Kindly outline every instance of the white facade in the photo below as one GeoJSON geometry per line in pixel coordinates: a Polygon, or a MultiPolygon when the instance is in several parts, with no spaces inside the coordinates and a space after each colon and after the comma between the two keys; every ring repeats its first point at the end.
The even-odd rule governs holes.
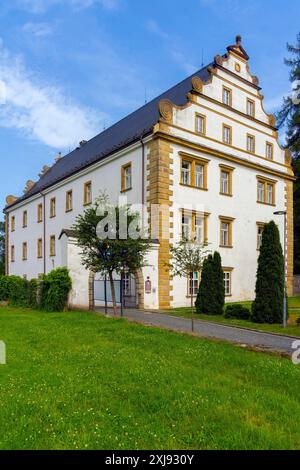
{"type": "MultiPolygon", "coordinates": [[[[275,219],[273,213],[286,208],[287,185],[293,178],[290,164],[278,142],[278,136],[270,116],[263,110],[263,98],[260,94],[255,77],[250,74],[248,64],[236,43],[237,52],[229,51],[226,58],[216,58],[216,66],[207,82],[202,84],[201,90],[191,84],[192,93],[188,98],[186,106],[172,106],[172,116],[167,119],[163,114],[157,131],[164,130],[172,149],[172,156],[169,167],[172,213],[170,220],[170,243],[174,243],[182,233],[182,208],[188,208],[197,213],[206,215],[206,235],[210,250],[220,252],[224,269],[230,273],[229,300],[248,300],[254,297],[255,282],[258,253],[257,247],[258,225],[275,219]],[[185,157],[197,163],[205,160],[205,189],[182,184],[182,161],[185,157]],[[271,182],[274,194],[271,204],[258,202],[258,178],[271,182]],[[231,227],[231,247],[220,246],[220,217],[229,218],[231,227]],[[231,177],[231,190],[229,195],[220,194],[220,165],[228,166],[231,177]],[[199,113],[205,120],[205,132],[199,135],[194,120],[199,113]],[[230,142],[223,143],[223,125],[231,128],[230,142]],[[254,153],[247,150],[247,135],[255,138],[254,153]],[[223,104],[224,87],[230,91],[230,104],[223,104]],[[254,116],[247,116],[248,99],[252,101],[254,116]],[[267,158],[267,143],[272,145],[272,159],[267,158]]],[[[76,218],[84,209],[84,183],[91,181],[93,200],[97,197],[100,191],[106,191],[112,203],[117,203],[122,193],[122,167],[131,162],[132,174],[132,189],[125,193],[129,204],[143,204],[149,193],[149,151],[147,161],[147,149],[143,169],[142,144],[138,142],[45,190],[43,194],[16,204],[7,209],[8,229],[9,274],[25,275],[30,279],[59,266],[65,265],[69,267],[73,281],[73,289],[70,300],[71,305],[84,308],[89,306],[89,295],[88,291],[89,275],[82,266],[77,248],[72,240],[60,235],[63,229],[70,229],[76,218]],[[66,193],[71,189],[73,196],[73,210],[66,213],[66,193]],[[37,204],[43,204],[45,215],[42,223],[37,221],[37,204]],[[43,258],[37,259],[37,239],[43,239],[43,258]],[[56,197],[56,217],[50,218],[50,200],[56,197]],[[55,236],[55,256],[50,256],[50,236],[55,236]],[[22,260],[22,245],[27,242],[27,260],[22,260]],[[22,227],[23,211],[27,211],[27,228],[22,227]],[[15,261],[11,259],[11,246],[15,250],[15,261]],[[13,216],[15,220],[15,230],[11,231],[13,216]]],[[[144,292],[144,307],[154,309],[160,306],[160,290],[159,245],[154,245],[148,256],[147,265],[143,270],[143,280],[151,279],[151,293],[144,292]]],[[[190,304],[187,279],[170,277],[171,308],[190,304]]],[[[144,144],[149,150],[157,128],[144,144]]],[[[284,237],[282,220],[277,218],[282,242],[284,237]]]]}

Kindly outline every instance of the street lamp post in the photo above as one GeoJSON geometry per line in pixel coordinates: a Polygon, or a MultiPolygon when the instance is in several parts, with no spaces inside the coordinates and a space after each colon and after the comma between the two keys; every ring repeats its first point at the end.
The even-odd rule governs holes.
{"type": "Polygon", "coordinates": [[[283,306],[283,327],[286,328],[287,326],[287,312],[286,291],[286,218],[287,212],[285,211],[277,211],[273,213],[275,214],[274,215],[284,216],[284,239],[283,243],[284,259],[284,287],[283,306]]]}

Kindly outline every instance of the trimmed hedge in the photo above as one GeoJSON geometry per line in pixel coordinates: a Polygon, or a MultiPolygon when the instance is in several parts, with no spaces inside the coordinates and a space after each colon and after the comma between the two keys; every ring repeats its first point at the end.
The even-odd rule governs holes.
{"type": "Polygon", "coordinates": [[[22,307],[37,308],[47,311],[63,311],[67,304],[69,292],[71,288],[71,280],[67,268],[58,268],[45,275],[41,281],[34,279],[29,281],[18,276],[0,276],[0,301],[8,301],[10,305],[22,307]]]}
{"type": "Polygon", "coordinates": [[[225,311],[224,316],[225,318],[242,319],[246,320],[250,319],[250,310],[240,304],[235,304],[231,305],[227,305],[225,311]]]}

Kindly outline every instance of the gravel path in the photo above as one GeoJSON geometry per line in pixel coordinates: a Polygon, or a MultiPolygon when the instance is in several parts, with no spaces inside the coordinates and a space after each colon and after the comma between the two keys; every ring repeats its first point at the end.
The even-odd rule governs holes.
{"type": "MultiPolygon", "coordinates": [[[[256,331],[249,330],[241,328],[218,324],[211,322],[196,319],[194,323],[194,334],[201,337],[218,339],[252,347],[259,348],[263,350],[274,351],[290,355],[293,352],[292,345],[295,340],[300,340],[300,338],[294,338],[286,336],[256,331]]],[[[169,314],[164,314],[144,311],[133,309],[125,309],[124,316],[130,320],[149,325],[155,326],[172,330],[191,333],[191,321],[190,319],[173,316],[169,314]]],[[[103,313],[103,309],[97,309],[103,313]]]]}

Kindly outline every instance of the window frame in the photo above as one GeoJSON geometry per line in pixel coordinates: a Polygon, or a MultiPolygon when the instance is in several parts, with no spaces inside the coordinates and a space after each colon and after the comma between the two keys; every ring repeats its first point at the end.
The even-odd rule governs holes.
{"type": "Polygon", "coordinates": [[[28,211],[26,210],[24,210],[22,214],[22,228],[27,228],[28,224],[28,211]]]}
{"type": "Polygon", "coordinates": [[[233,223],[235,219],[231,217],[225,216],[219,216],[220,224],[219,244],[220,248],[233,248],[233,228],[232,230],[233,223]],[[223,232],[222,228],[222,224],[227,224],[228,226],[228,244],[222,244],[223,240],[222,233],[223,232]]]}
{"type": "Polygon", "coordinates": [[[207,168],[210,160],[200,157],[196,157],[192,155],[183,152],[179,152],[180,158],[180,185],[200,190],[208,191],[207,182],[207,168]],[[183,174],[182,167],[183,162],[186,162],[190,164],[190,183],[188,184],[184,183],[182,178],[183,174]],[[196,165],[199,165],[203,167],[203,186],[196,186],[196,165]]]}
{"type": "Polygon", "coordinates": [[[23,242],[22,245],[22,261],[27,261],[28,251],[28,249],[27,242],[23,242]]]}
{"type": "Polygon", "coordinates": [[[206,115],[204,115],[200,113],[195,113],[195,132],[199,135],[206,135],[206,115]],[[198,130],[197,121],[198,123],[198,118],[201,118],[203,121],[203,130],[201,131],[198,130]]]}
{"type": "Polygon", "coordinates": [[[267,141],[266,144],[266,155],[265,155],[267,160],[272,161],[274,158],[274,144],[270,142],[267,141]],[[271,150],[271,155],[272,156],[268,157],[268,148],[272,149],[271,150]]]}
{"type": "Polygon", "coordinates": [[[92,204],[92,182],[91,180],[84,183],[84,192],[83,205],[86,206],[92,204]],[[88,190],[89,188],[89,192],[88,190]]]}
{"type": "Polygon", "coordinates": [[[37,206],[37,222],[39,223],[43,222],[43,203],[39,203],[37,206]]]}
{"type": "Polygon", "coordinates": [[[15,245],[11,245],[10,248],[10,260],[11,262],[15,262],[15,245]]]}
{"type": "Polygon", "coordinates": [[[227,145],[232,145],[232,126],[231,126],[227,124],[223,123],[222,128],[222,142],[227,145]],[[226,141],[225,136],[225,129],[229,130],[229,141],[226,141]]]}
{"type": "Polygon", "coordinates": [[[225,297],[232,297],[232,276],[233,268],[229,267],[222,267],[223,273],[224,291],[225,289],[225,297]],[[226,282],[225,277],[228,273],[229,277],[229,291],[227,294],[226,289],[226,282]]]}
{"type": "Polygon", "coordinates": [[[73,190],[71,189],[67,191],[66,192],[66,201],[65,212],[67,213],[72,211],[73,209],[73,190]]]}
{"type": "Polygon", "coordinates": [[[261,176],[257,176],[257,203],[271,206],[275,206],[276,204],[276,185],[277,181],[266,178],[261,176]],[[268,202],[267,198],[268,196],[267,192],[267,188],[268,184],[272,186],[272,203],[268,202]],[[259,183],[263,184],[263,200],[259,199],[259,183]]]}
{"type": "Polygon", "coordinates": [[[227,165],[221,164],[219,164],[220,172],[220,195],[231,197],[232,197],[233,193],[232,190],[233,172],[235,168],[227,165]],[[228,175],[228,192],[223,192],[222,183],[222,172],[227,173],[228,175]]]}
{"type": "Polygon", "coordinates": [[[42,259],[43,257],[43,239],[41,238],[40,237],[37,241],[37,257],[38,259],[42,259]]]}
{"type": "Polygon", "coordinates": [[[246,112],[247,116],[252,117],[254,118],[255,116],[255,110],[256,112],[255,105],[255,101],[247,97],[246,106],[246,112]],[[249,104],[253,105],[252,106],[252,111],[253,111],[252,113],[248,112],[249,107],[248,109],[249,104]]]}
{"type": "Polygon", "coordinates": [[[56,255],[56,236],[54,235],[50,235],[49,253],[50,258],[51,257],[55,257],[56,255]]]}
{"type": "Polygon", "coordinates": [[[247,152],[251,154],[255,154],[256,148],[256,140],[255,135],[247,133],[246,140],[247,138],[246,146],[247,152]],[[251,150],[248,148],[248,144],[250,138],[251,139],[253,144],[253,148],[251,150]]]}
{"type": "Polygon", "coordinates": [[[194,272],[190,272],[188,277],[187,280],[187,293],[186,297],[190,298],[193,297],[191,296],[196,297],[199,289],[200,284],[200,280],[201,276],[200,272],[196,271],[194,272]],[[194,275],[197,274],[197,279],[194,279],[194,275]],[[197,286],[195,289],[195,282],[197,282],[197,286]],[[192,291],[193,288],[193,293],[192,291]]]}
{"type": "Polygon", "coordinates": [[[121,192],[125,192],[133,189],[133,183],[132,178],[133,180],[132,162],[127,162],[126,164],[122,165],[121,170],[121,192]],[[131,172],[130,177],[130,187],[127,187],[126,182],[126,172],[130,167],[131,172]]]}
{"type": "Polygon", "coordinates": [[[56,217],[56,197],[52,197],[50,200],[50,210],[49,217],[52,218],[56,217]]]}
{"type": "Polygon", "coordinates": [[[228,87],[223,85],[222,90],[222,103],[227,106],[232,107],[232,89],[228,87]],[[224,99],[225,94],[224,93],[225,91],[229,93],[229,103],[227,103],[224,99]]]}
{"type": "Polygon", "coordinates": [[[261,251],[260,250],[262,239],[262,233],[261,236],[261,241],[259,244],[259,230],[261,229],[263,230],[266,223],[262,222],[257,222],[256,225],[256,239],[257,251],[261,251]]]}
{"type": "Polygon", "coordinates": [[[14,232],[15,230],[15,216],[13,216],[15,215],[11,216],[11,232],[14,232]]]}
{"type": "Polygon", "coordinates": [[[203,240],[197,241],[200,243],[208,244],[208,218],[211,214],[206,212],[192,211],[194,210],[181,209],[180,214],[181,212],[181,229],[180,231],[182,240],[183,238],[183,225],[184,227],[183,221],[184,217],[190,218],[189,231],[189,235],[191,236],[187,239],[190,240],[195,240],[196,238],[196,234],[197,230],[196,229],[197,225],[196,224],[196,220],[197,218],[201,218],[203,222],[202,228],[203,230],[203,240]]]}

